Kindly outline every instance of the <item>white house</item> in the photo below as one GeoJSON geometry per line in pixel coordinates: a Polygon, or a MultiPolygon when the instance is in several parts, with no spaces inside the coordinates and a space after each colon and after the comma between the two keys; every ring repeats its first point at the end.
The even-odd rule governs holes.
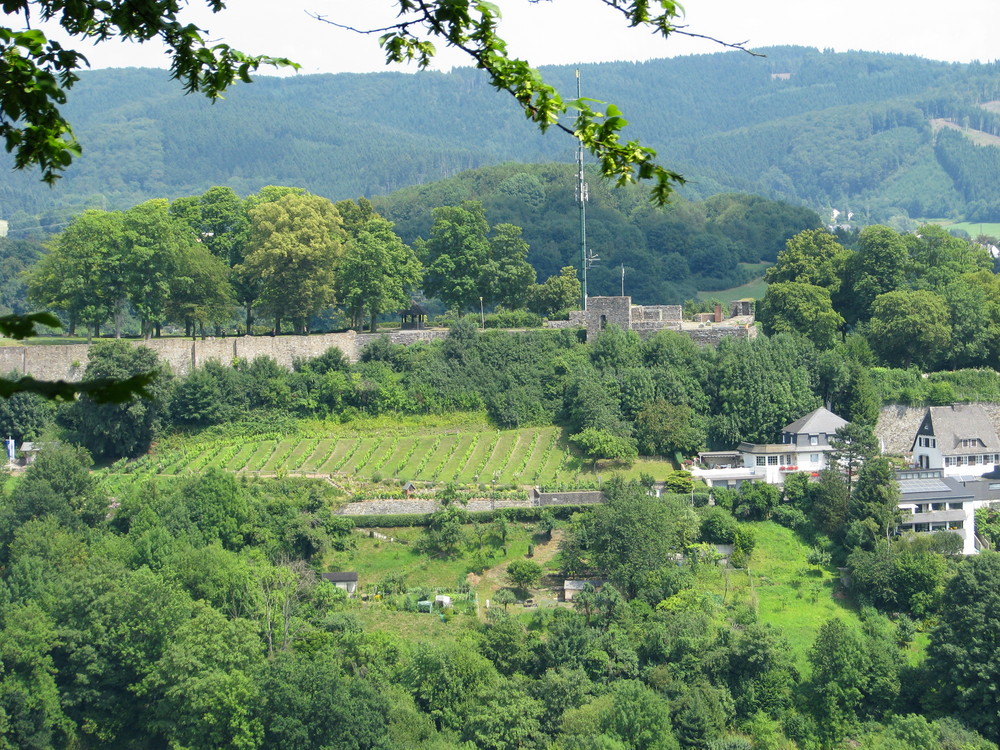
{"type": "Polygon", "coordinates": [[[950,406],[928,407],[924,417],[917,431],[911,448],[913,467],[920,469],[941,469],[944,476],[980,476],[992,470],[995,464],[1000,463],[1000,440],[991,420],[982,407],[974,404],[954,404],[950,406]]]}
{"type": "Polygon", "coordinates": [[[975,509],[991,494],[998,494],[978,477],[944,477],[939,469],[900,471],[897,478],[901,494],[899,507],[904,513],[903,519],[897,527],[897,533],[950,531],[958,534],[963,540],[963,554],[974,554],[979,550],[975,532],[975,509]]]}
{"type": "Polygon", "coordinates": [[[735,487],[745,481],[761,481],[771,484],[782,484],[786,475],[798,472],[805,472],[815,475],[829,466],[829,456],[833,449],[828,439],[848,422],[825,408],[821,407],[782,428],[780,442],[769,444],[741,443],[735,451],[704,452],[699,454],[699,460],[706,468],[694,468],[691,473],[711,486],[735,487]]]}

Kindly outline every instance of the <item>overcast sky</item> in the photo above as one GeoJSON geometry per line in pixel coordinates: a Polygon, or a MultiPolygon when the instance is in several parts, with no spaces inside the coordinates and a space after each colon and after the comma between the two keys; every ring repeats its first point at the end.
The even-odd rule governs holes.
{"type": "MultiPolygon", "coordinates": [[[[685,22],[690,31],[732,42],[748,42],[750,46],[795,44],[844,50],[865,50],[910,54],[946,61],[990,61],[1000,58],[1000,0],[839,0],[687,0],[685,22]]],[[[214,16],[204,9],[204,0],[191,0],[190,16],[184,17],[211,32],[211,40],[223,41],[243,51],[289,57],[302,64],[302,73],[375,71],[387,69],[375,35],[362,36],[317,21],[310,13],[360,28],[377,28],[393,23],[393,2],[387,0],[229,0],[229,8],[214,16]]],[[[717,45],[678,37],[665,41],[643,30],[626,28],[623,17],[597,0],[495,0],[504,12],[500,33],[509,41],[511,53],[529,60],[535,65],[648,59],[720,50],[717,45]]],[[[163,49],[151,43],[141,47],[103,44],[87,53],[93,67],[167,66],[163,49]]],[[[469,62],[455,53],[442,55],[435,66],[441,70],[469,62]]]]}

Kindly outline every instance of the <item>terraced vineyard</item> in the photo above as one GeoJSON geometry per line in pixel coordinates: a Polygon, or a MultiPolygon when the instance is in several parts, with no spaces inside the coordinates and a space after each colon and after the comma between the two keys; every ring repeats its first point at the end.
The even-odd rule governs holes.
{"type": "Polygon", "coordinates": [[[156,476],[169,477],[192,475],[213,467],[237,473],[268,476],[281,474],[335,476],[348,475],[364,480],[377,478],[464,484],[493,483],[508,485],[568,485],[591,479],[590,467],[568,450],[559,427],[550,426],[503,431],[481,421],[456,424],[425,423],[417,420],[392,423],[333,425],[304,425],[298,435],[285,437],[268,436],[258,440],[212,436],[211,431],[200,436],[171,439],[136,461],[118,463],[102,471],[112,485],[121,487],[156,476]]]}

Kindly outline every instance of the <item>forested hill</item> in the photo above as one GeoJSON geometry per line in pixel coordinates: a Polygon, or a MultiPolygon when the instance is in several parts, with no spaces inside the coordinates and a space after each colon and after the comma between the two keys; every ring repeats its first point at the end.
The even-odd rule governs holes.
{"type": "MultiPolygon", "coordinates": [[[[731,52],[646,62],[583,65],[584,95],[617,103],[631,120],[630,133],[658,149],[664,162],[685,172],[692,198],[736,189],[797,202],[816,209],[851,210],[872,221],[898,216],[960,216],[977,222],[1000,218],[1000,148],[984,144],[1000,132],[1000,66],[950,64],[909,57],[858,52],[830,53],[800,46],[766,49],[766,58],[731,52]]],[[[163,71],[132,69],[88,72],[73,91],[67,110],[86,151],[54,190],[40,184],[36,175],[0,171],[0,217],[10,220],[16,237],[30,230],[30,217],[49,211],[40,222],[57,230],[69,212],[85,207],[126,208],[148,198],[196,194],[213,185],[229,185],[244,195],[266,184],[292,184],[333,199],[381,194],[498,162],[573,161],[573,140],[557,133],[539,136],[506,95],[495,92],[476,71],[321,75],[258,79],[253,85],[236,87],[217,105],[183,94],[163,71]]],[[[574,90],[573,67],[545,68],[543,73],[570,95],[574,90]]]]}
{"type": "MultiPolygon", "coordinates": [[[[589,292],[600,295],[621,293],[621,267],[626,275],[625,290],[639,304],[678,303],[695,297],[699,290],[717,290],[740,286],[761,273],[759,261],[774,262],[788,239],[804,230],[821,226],[820,216],[809,209],[748,194],[718,194],[700,201],[688,201],[680,196],[663,209],[651,206],[645,185],[616,189],[593,174],[589,178],[590,186],[587,219],[588,247],[601,258],[588,272],[589,292]]],[[[523,237],[530,247],[528,258],[540,280],[557,274],[563,266],[579,266],[579,215],[574,192],[575,167],[570,164],[507,164],[467,171],[448,179],[403,189],[373,201],[380,213],[394,222],[396,231],[408,244],[431,235],[432,208],[470,200],[482,202],[489,224],[510,223],[523,228],[523,237]]]]}

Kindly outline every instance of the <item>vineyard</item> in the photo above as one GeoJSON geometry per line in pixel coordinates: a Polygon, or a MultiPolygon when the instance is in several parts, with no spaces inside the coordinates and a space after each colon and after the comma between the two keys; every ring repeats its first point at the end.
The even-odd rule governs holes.
{"type": "Polygon", "coordinates": [[[156,476],[169,477],[193,475],[212,467],[240,474],[267,476],[292,475],[349,476],[364,481],[372,479],[464,484],[572,486],[593,481],[588,467],[568,450],[559,428],[551,426],[502,431],[480,421],[450,424],[416,420],[412,421],[339,424],[303,424],[295,435],[270,435],[254,437],[221,437],[208,431],[199,435],[171,438],[157,445],[150,453],[137,460],[117,462],[101,471],[116,488],[156,476]]]}

